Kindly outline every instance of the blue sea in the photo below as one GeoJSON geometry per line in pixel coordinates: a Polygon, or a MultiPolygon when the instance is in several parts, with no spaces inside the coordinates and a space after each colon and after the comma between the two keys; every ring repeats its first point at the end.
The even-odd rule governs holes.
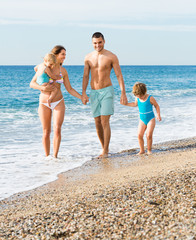
{"type": "MultiPolygon", "coordinates": [[[[97,137],[94,121],[91,115],[90,109],[90,105],[83,105],[80,100],[73,97],[67,93],[63,86],[62,89],[66,106],[65,120],[62,129],[62,141],[58,159],[51,158],[47,159],[44,156],[44,151],[42,145],[42,130],[40,121],[37,113],[39,101],[39,91],[30,88],[29,84],[34,74],[34,66],[0,66],[0,164],[0,200],[8,197],[15,193],[35,188],[56,179],[58,174],[80,166],[100,154],[101,147],[97,137]]],[[[143,82],[147,85],[148,93],[154,96],[160,106],[161,110],[162,122],[157,122],[154,134],[154,143],[159,143],[171,140],[176,140],[196,136],[196,66],[121,66],[125,82],[127,94],[129,101],[134,101],[134,95],[131,93],[133,84],[138,81],[143,82]]],[[[123,150],[139,147],[137,139],[138,109],[120,105],[120,89],[114,73],[112,71],[111,76],[115,91],[115,113],[111,118],[111,125],[112,133],[110,145],[110,153],[114,154],[123,150]]],[[[83,66],[65,66],[68,72],[71,84],[78,92],[82,93],[82,86],[83,66]]],[[[86,92],[90,93],[90,86],[86,92]]]]}

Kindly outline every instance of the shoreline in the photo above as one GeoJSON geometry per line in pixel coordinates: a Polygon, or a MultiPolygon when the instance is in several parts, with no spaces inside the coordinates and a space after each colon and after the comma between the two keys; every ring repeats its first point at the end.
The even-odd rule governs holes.
{"type": "Polygon", "coordinates": [[[1,205],[1,212],[0,217],[3,229],[0,233],[0,236],[10,239],[20,236],[24,239],[34,236],[39,236],[39,239],[65,239],[93,239],[97,237],[108,239],[170,239],[172,235],[180,239],[187,239],[186,236],[191,237],[188,239],[196,239],[194,214],[196,207],[196,201],[193,190],[195,190],[193,182],[196,176],[196,137],[186,139],[156,144],[153,145],[153,154],[149,156],[145,155],[139,156],[134,155],[137,149],[126,150],[111,156],[110,158],[99,160],[95,159],[85,163],[80,167],[68,171],[58,175],[58,179],[35,189],[17,194],[0,201],[1,205]],[[173,219],[170,219],[170,214],[173,219]]]}
{"type": "MultiPolygon", "coordinates": [[[[106,161],[116,161],[115,168],[119,168],[122,167],[122,164],[131,164],[141,158],[145,157],[149,157],[153,156],[154,154],[158,154],[163,153],[169,151],[178,151],[185,150],[191,148],[196,148],[196,137],[189,137],[191,138],[186,138],[178,140],[172,140],[155,144],[154,143],[152,149],[153,155],[149,156],[146,154],[139,156],[136,155],[139,150],[139,148],[133,148],[121,151],[111,155],[112,156],[108,157],[106,161]]],[[[81,178],[82,176],[80,172],[84,173],[85,172],[86,173],[82,175],[87,175],[95,173],[100,166],[98,166],[100,161],[102,161],[100,159],[92,158],[92,159],[82,164],[82,165],[58,174],[57,173],[56,179],[49,182],[43,184],[37,187],[27,190],[21,191],[17,193],[15,193],[10,196],[0,200],[0,204],[4,201],[12,201],[12,199],[16,199],[22,197],[40,189],[41,188],[51,184],[60,181],[58,180],[62,178],[67,175],[67,179],[75,180],[76,176],[81,178]],[[73,174],[77,174],[74,177],[73,174]],[[72,172],[76,172],[77,173],[72,173],[72,172]]],[[[146,150],[146,145],[145,148],[146,150]]]]}

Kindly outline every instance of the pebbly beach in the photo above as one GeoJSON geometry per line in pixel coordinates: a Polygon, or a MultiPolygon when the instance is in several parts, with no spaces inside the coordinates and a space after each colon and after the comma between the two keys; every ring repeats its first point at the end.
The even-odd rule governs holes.
{"type": "Polygon", "coordinates": [[[136,156],[137,149],[132,149],[115,154],[105,159],[95,159],[87,162],[81,166],[59,175],[57,180],[30,191],[18,193],[0,202],[0,239],[181,239],[196,239],[196,137],[192,138],[167,142],[153,145],[153,155],[149,155],[136,156]]]}

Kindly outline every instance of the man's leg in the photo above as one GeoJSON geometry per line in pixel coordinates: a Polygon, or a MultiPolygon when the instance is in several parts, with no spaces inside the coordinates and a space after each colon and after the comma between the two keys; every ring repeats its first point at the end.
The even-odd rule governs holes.
{"type": "Polygon", "coordinates": [[[103,130],[104,140],[104,144],[102,156],[105,157],[109,156],[108,155],[109,150],[109,146],[111,135],[110,120],[110,116],[112,115],[107,115],[109,116],[101,116],[101,122],[103,130]]]}
{"type": "Polygon", "coordinates": [[[102,154],[98,157],[102,158],[103,157],[107,157],[108,155],[109,150],[109,146],[111,134],[110,124],[109,119],[110,121],[110,115],[106,116],[100,116],[95,118],[95,122],[97,133],[98,136],[102,146],[102,154]]]}
{"type": "Polygon", "coordinates": [[[101,122],[101,116],[96,117],[93,119],[95,119],[95,123],[97,134],[102,146],[102,149],[104,149],[104,135],[103,128],[101,122]]]}

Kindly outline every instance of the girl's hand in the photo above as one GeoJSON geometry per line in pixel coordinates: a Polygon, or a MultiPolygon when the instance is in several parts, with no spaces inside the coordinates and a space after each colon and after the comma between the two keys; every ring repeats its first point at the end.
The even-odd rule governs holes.
{"type": "Polygon", "coordinates": [[[157,120],[160,121],[162,120],[160,115],[157,115],[157,120]]]}

